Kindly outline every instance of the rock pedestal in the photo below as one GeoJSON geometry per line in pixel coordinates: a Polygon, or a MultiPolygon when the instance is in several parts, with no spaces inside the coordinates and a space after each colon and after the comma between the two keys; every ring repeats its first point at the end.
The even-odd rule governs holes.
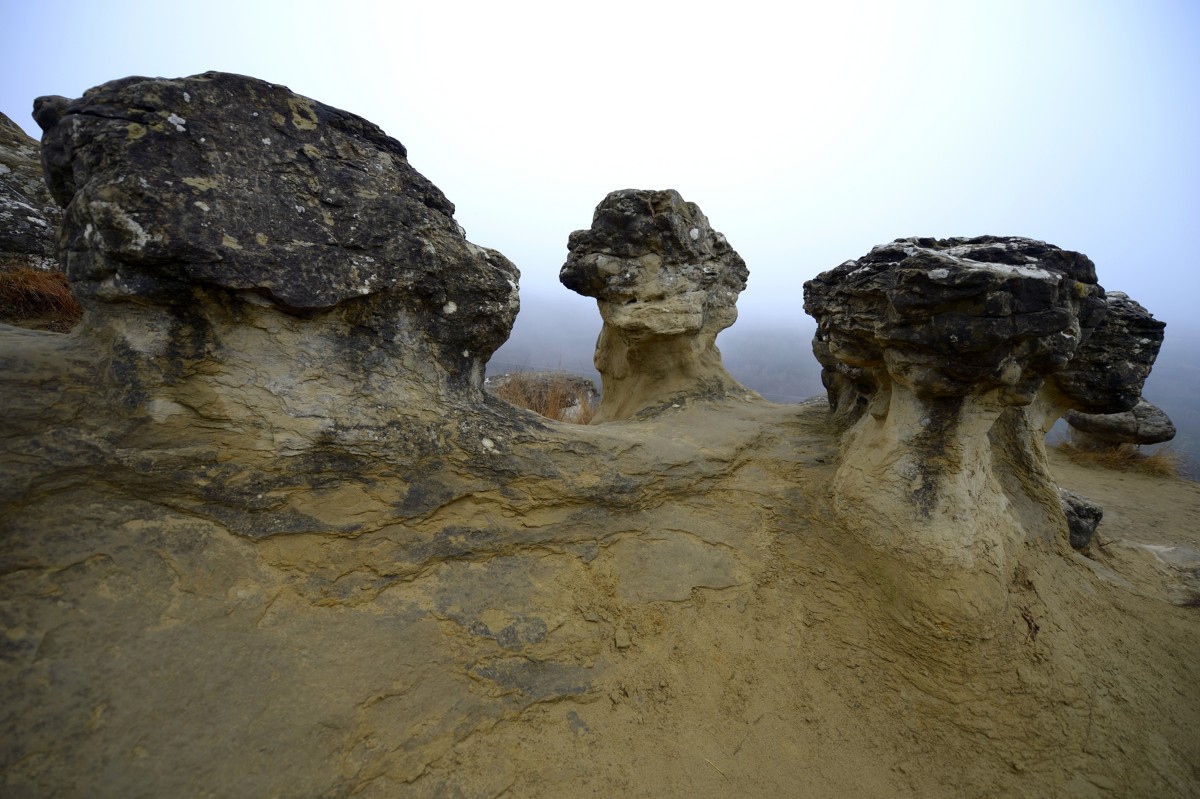
{"type": "Polygon", "coordinates": [[[751,394],[725,371],[715,341],[717,334],[737,320],[736,297],[745,288],[748,270],[740,257],[694,203],[687,202],[675,191],[624,190],[610,193],[596,208],[591,229],[572,232],[568,244],[570,254],[560,273],[560,282],[575,292],[596,298],[604,323],[595,352],[595,364],[602,377],[602,398],[593,423],[629,418],[647,408],[687,394],[717,397],[732,393],[751,394]]]}
{"type": "Polygon", "coordinates": [[[963,619],[987,617],[1004,604],[1013,552],[1023,541],[1067,534],[1059,499],[1021,408],[1034,400],[1048,376],[1063,369],[1105,314],[1104,291],[1097,285],[1094,266],[1085,256],[1029,239],[982,237],[971,239],[900,239],[820,275],[805,285],[805,309],[819,322],[814,344],[835,414],[847,428],[835,487],[834,508],[870,548],[904,560],[911,568],[936,575],[937,588],[921,599],[933,618],[963,619]]]}
{"type": "Polygon", "coordinates": [[[66,213],[59,254],[85,313],[80,339],[102,343],[108,388],[119,404],[161,420],[173,416],[225,421],[289,452],[317,440],[382,434],[413,408],[440,406],[449,409],[482,402],[483,364],[507,336],[518,308],[517,269],[499,253],[470,244],[453,218],[454,207],[437,188],[408,165],[405,148],[368,121],[262,81],[220,72],[175,80],[128,78],[96,87],[77,100],[43,96],[36,103],[47,183],[66,213]]]}

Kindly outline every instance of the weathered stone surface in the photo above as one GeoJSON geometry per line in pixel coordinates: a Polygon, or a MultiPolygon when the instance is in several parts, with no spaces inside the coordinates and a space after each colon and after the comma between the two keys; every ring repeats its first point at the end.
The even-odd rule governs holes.
{"type": "Polygon", "coordinates": [[[602,401],[592,422],[629,418],[646,408],[686,394],[700,394],[711,397],[751,394],[726,373],[714,341],[718,333],[737,320],[736,299],[747,283],[748,269],[721,233],[713,230],[703,212],[674,191],[623,190],[610,193],[596,208],[591,228],[573,232],[568,240],[569,257],[560,272],[560,282],[575,292],[596,298],[604,324],[596,347],[595,364],[602,377],[602,401]]]}
{"type": "Polygon", "coordinates": [[[55,248],[57,230],[62,214],[43,182],[38,143],[5,115],[0,114],[0,267],[25,266],[43,269],[53,268],[57,263],[55,248]]]}
{"type": "Polygon", "coordinates": [[[1065,415],[1071,430],[1072,440],[1090,446],[1110,446],[1122,444],[1151,445],[1172,440],[1176,434],[1176,428],[1166,413],[1148,401],[1140,400],[1132,409],[1116,413],[1104,413],[1090,414],[1072,410],[1065,415]]]}
{"type": "Polygon", "coordinates": [[[1098,505],[1085,497],[1073,492],[1059,488],[1061,506],[1068,523],[1070,544],[1073,548],[1080,549],[1089,545],[1096,530],[1103,518],[1103,509],[1098,505]]]}
{"type": "Polygon", "coordinates": [[[923,570],[936,563],[958,578],[969,575],[965,586],[947,585],[943,612],[988,615],[1003,605],[1012,558],[1021,542],[1066,527],[1039,442],[1020,408],[1033,402],[1048,376],[1063,369],[1103,317],[1106,307],[1092,262],[1082,255],[1029,239],[990,237],[967,239],[898,238],[805,284],[805,308],[819,323],[813,345],[834,412],[847,430],[835,491],[835,506],[872,546],[906,557],[923,570]]]}
{"type": "MultiPolygon", "coordinates": [[[[422,420],[423,408],[467,409],[483,403],[483,365],[508,332],[518,308],[516,268],[500,254],[469,243],[452,217],[453,204],[408,164],[404,147],[365,120],[261,81],[220,72],[174,80],[128,78],[100,86],[79,99],[41,98],[36,104],[48,184],[66,208],[60,255],[86,316],[73,343],[106,368],[96,392],[123,415],[183,426],[202,423],[243,433],[245,444],[297,455],[324,441],[389,440],[413,457],[436,450],[447,422],[422,420]]],[[[449,426],[477,442],[489,436],[449,426]]],[[[250,487],[250,497],[270,494],[250,487]]]]}
{"type": "Polygon", "coordinates": [[[1071,361],[1054,375],[1056,386],[1071,400],[1074,410],[1092,414],[1107,414],[1130,410],[1138,403],[1145,380],[1149,375],[1164,339],[1166,324],[1154,318],[1144,307],[1121,292],[1109,291],[1106,296],[1106,311],[1102,321],[1090,336],[1083,340],[1071,361]]]}
{"type": "MultiPolygon", "coordinates": [[[[1027,546],[1006,609],[989,637],[923,616],[914,600],[932,590],[889,554],[853,545],[859,521],[830,513],[836,439],[822,404],[796,407],[731,399],[669,407],[633,422],[584,427],[550,423],[490,399],[438,361],[442,309],[396,297],[345,299],[325,311],[272,300],[285,271],[257,290],[163,276],[192,274],[189,262],[126,264],[112,252],[130,215],[118,206],[111,214],[76,209],[94,230],[68,232],[89,298],[91,321],[67,336],[0,327],[0,732],[0,792],[7,796],[564,797],[627,792],[652,796],[981,796],[1011,789],[1031,795],[1170,795],[1194,776],[1196,697],[1176,689],[1200,681],[1200,645],[1189,610],[1161,607],[1161,573],[1146,579],[1115,549],[1093,570],[1071,553],[1027,546]],[[351,309],[362,302],[397,309],[394,341],[351,309]]],[[[1174,483],[1148,507],[1146,529],[1196,547],[1200,496],[1174,483]]],[[[158,151],[169,157],[175,142],[167,130],[158,151]]],[[[447,242],[447,264],[462,250],[447,242]]]]}

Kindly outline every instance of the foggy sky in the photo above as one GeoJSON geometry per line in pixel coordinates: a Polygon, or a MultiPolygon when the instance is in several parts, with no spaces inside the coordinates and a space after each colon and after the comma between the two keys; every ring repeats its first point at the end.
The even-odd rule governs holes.
{"type": "Polygon", "coordinates": [[[80,95],[91,86],[131,74],[178,77],[215,69],[252,75],[368,118],[407,146],[412,164],[447,193],[472,241],[501,251],[521,268],[523,303],[577,304],[582,314],[595,314],[593,301],[575,297],[556,283],[569,232],[589,226],[593,209],[608,191],[621,188],[674,188],[699,206],[747,261],[752,276],[739,304],[743,320],[800,320],[802,281],[899,236],[1025,235],[1089,254],[1106,288],[1125,291],[1177,330],[1194,324],[1198,260],[1192,240],[1199,218],[1200,4],[1181,1],[811,3],[786,11],[768,3],[292,2],[4,2],[0,21],[7,33],[0,63],[0,110],[38,136],[28,111],[40,94],[80,95]]]}

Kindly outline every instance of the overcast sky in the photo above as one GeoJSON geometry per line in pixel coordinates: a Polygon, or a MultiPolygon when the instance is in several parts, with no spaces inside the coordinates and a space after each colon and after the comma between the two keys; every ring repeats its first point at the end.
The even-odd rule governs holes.
{"type": "Polygon", "coordinates": [[[40,94],[80,95],[91,86],[131,74],[178,77],[214,69],[249,74],[368,118],[407,146],[412,164],[447,193],[472,241],[501,250],[521,268],[524,303],[567,302],[574,296],[556,283],[570,231],[590,225],[592,210],[608,191],[620,188],[675,188],[701,208],[751,267],[750,284],[739,305],[743,319],[799,319],[803,281],[894,237],[998,234],[1036,237],[1092,256],[1105,288],[1124,290],[1171,325],[1194,324],[1200,255],[1200,4],[1192,0],[879,2],[760,3],[572,2],[284,2],[205,0],[74,2],[0,0],[0,109],[37,136],[28,111],[40,94]]]}

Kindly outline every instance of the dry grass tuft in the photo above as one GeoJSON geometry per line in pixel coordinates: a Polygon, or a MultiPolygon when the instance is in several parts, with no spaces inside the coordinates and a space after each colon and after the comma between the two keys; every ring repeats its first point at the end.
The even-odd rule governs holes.
{"type": "Polygon", "coordinates": [[[1142,453],[1137,446],[1125,444],[1112,448],[1099,448],[1083,447],[1064,441],[1054,446],[1072,462],[1081,465],[1091,465],[1119,471],[1130,471],[1157,476],[1182,476],[1183,470],[1182,457],[1177,453],[1168,449],[1160,449],[1150,454],[1142,453]]]}
{"type": "Polygon", "coordinates": [[[525,408],[551,419],[580,424],[588,424],[594,415],[593,395],[591,391],[583,385],[579,379],[567,373],[555,372],[517,372],[500,377],[492,391],[496,396],[518,407],[525,408]]]}
{"type": "Polygon", "coordinates": [[[35,327],[44,327],[61,332],[69,330],[78,322],[83,312],[71,292],[64,273],[54,271],[47,271],[24,266],[10,267],[0,267],[0,321],[20,325],[33,322],[35,327]]]}

